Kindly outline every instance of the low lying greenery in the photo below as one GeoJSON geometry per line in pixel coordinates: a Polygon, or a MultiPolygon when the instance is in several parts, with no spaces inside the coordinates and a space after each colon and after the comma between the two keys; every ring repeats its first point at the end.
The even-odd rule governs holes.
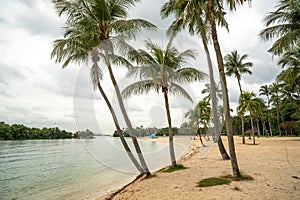
{"type": "Polygon", "coordinates": [[[174,168],[174,166],[170,166],[166,169],[161,172],[169,173],[180,170],[186,169],[186,167],[181,164],[177,164],[174,168]]]}
{"type": "Polygon", "coordinates": [[[229,179],[233,181],[250,181],[255,179],[249,175],[243,174],[242,173],[240,177],[235,177],[230,174],[227,175],[221,176],[221,178],[229,179]]]}
{"type": "Polygon", "coordinates": [[[197,183],[197,186],[200,187],[207,187],[220,185],[229,184],[233,181],[250,181],[255,179],[249,175],[244,174],[242,173],[240,177],[234,177],[234,176],[230,174],[224,175],[220,177],[216,177],[208,178],[202,180],[197,183]]]}
{"type": "Polygon", "coordinates": [[[227,185],[231,183],[231,180],[230,180],[223,178],[208,178],[204,179],[198,182],[197,185],[199,187],[209,187],[213,186],[222,185],[226,184],[227,185]]]}

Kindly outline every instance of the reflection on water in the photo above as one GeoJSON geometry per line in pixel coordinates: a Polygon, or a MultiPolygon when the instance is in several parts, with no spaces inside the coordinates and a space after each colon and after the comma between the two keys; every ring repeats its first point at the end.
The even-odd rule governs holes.
{"type": "MultiPolygon", "coordinates": [[[[38,140],[16,141],[0,141],[0,199],[81,199],[92,192],[98,191],[133,177],[137,172],[120,143],[119,138],[105,137],[96,137],[96,139],[78,140],[73,139],[67,140],[38,140]]],[[[168,164],[169,160],[168,144],[153,142],[140,141],[141,147],[148,165],[151,170],[156,170],[168,164]]],[[[185,149],[179,146],[176,151],[178,155],[185,149]]],[[[134,150],[133,146],[128,139],[131,150],[134,150]]]]}

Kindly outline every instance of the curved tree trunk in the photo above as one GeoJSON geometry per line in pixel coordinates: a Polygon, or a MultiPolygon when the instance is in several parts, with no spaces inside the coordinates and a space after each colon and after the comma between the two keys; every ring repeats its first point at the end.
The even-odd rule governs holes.
{"type": "Polygon", "coordinates": [[[105,61],[108,68],[111,80],[114,87],[119,105],[122,114],[126,124],[129,130],[130,135],[135,148],[144,171],[148,177],[151,174],[146,163],[141,150],[139,144],[135,135],[134,134],[133,128],[126,111],[125,108],[121,94],[117,83],[114,76],[111,65],[108,58],[109,54],[108,53],[106,49],[105,52],[106,59],[105,61]]]}
{"type": "Polygon", "coordinates": [[[201,145],[204,147],[205,147],[205,146],[202,139],[201,134],[201,132],[198,124],[197,129],[197,135],[199,135],[201,145]]]}
{"type": "Polygon", "coordinates": [[[123,146],[127,153],[129,157],[137,169],[140,173],[141,174],[145,173],[144,172],[144,171],[132,153],[125,139],[124,138],[122,131],[119,125],[118,120],[114,111],[104,91],[99,82],[98,83],[98,88],[108,107],[110,111],[113,118],[114,123],[118,133],[123,146]]]}
{"type": "Polygon", "coordinates": [[[227,135],[228,139],[228,143],[230,151],[231,163],[234,177],[240,177],[241,175],[238,165],[235,150],[233,135],[232,128],[232,120],[230,114],[229,100],[228,96],[228,92],[224,70],[224,66],[223,59],[219,45],[217,33],[215,21],[214,4],[214,0],[208,0],[208,10],[210,17],[211,31],[215,51],[217,59],[218,65],[223,94],[223,100],[225,112],[226,128],[227,135]]]}
{"type": "Polygon", "coordinates": [[[177,166],[176,161],[175,153],[174,149],[173,136],[173,132],[171,120],[171,116],[169,106],[168,96],[167,89],[163,89],[164,97],[165,101],[165,105],[167,114],[167,117],[169,129],[169,150],[171,161],[172,166],[175,167],[177,166]]]}
{"type": "Polygon", "coordinates": [[[202,42],[205,50],[209,71],[210,83],[211,87],[210,92],[212,104],[212,114],[215,131],[215,135],[218,145],[220,153],[223,159],[226,160],[230,159],[229,155],[227,153],[222,141],[218,115],[217,105],[216,86],[213,75],[214,76],[212,63],[209,50],[205,41],[203,38],[206,36],[202,34],[202,42]]]}

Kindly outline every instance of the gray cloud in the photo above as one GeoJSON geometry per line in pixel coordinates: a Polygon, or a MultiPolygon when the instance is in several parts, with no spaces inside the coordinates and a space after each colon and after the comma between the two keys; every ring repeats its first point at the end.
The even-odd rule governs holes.
{"type": "Polygon", "coordinates": [[[12,66],[6,64],[0,61],[0,72],[1,70],[0,79],[0,86],[1,84],[8,85],[9,80],[18,81],[22,81],[23,78],[24,80],[24,76],[22,72],[18,69],[12,66]]]}

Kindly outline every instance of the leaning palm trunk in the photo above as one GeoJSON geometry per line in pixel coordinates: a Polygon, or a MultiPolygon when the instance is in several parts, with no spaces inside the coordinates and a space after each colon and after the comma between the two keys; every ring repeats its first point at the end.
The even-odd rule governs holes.
{"type": "Polygon", "coordinates": [[[171,116],[169,107],[168,94],[168,90],[164,88],[163,90],[165,102],[165,104],[167,115],[169,130],[169,147],[171,162],[172,166],[175,167],[177,166],[176,161],[175,153],[174,150],[173,133],[172,125],[171,120],[171,116]]]}
{"type": "Polygon", "coordinates": [[[135,148],[136,152],[137,153],[143,169],[147,176],[151,175],[151,174],[146,163],[139,145],[136,137],[134,133],[133,128],[126,111],[125,108],[121,95],[119,88],[114,76],[111,65],[108,58],[109,55],[106,49],[105,51],[105,55],[106,59],[105,61],[109,71],[110,77],[116,93],[120,109],[126,124],[129,130],[130,135],[135,148]]]}
{"type": "Polygon", "coordinates": [[[230,113],[229,100],[228,96],[228,92],[224,70],[223,58],[221,53],[220,46],[219,46],[217,33],[215,21],[214,2],[214,0],[208,0],[208,11],[210,15],[211,32],[215,51],[216,53],[217,60],[221,83],[223,94],[223,101],[225,112],[226,125],[226,129],[228,140],[229,147],[230,151],[231,163],[234,177],[240,177],[241,175],[238,165],[235,150],[233,135],[232,128],[232,123],[230,113]]]}
{"type": "Polygon", "coordinates": [[[199,124],[197,124],[197,135],[199,135],[200,142],[203,147],[205,147],[205,146],[202,139],[201,134],[200,127],[199,129],[199,124]]]}
{"type": "Polygon", "coordinates": [[[218,143],[219,150],[221,155],[224,160],[226,160],[230,159],[229,155],[228,155],[224,146],[221,138],[221,134],[218,116],[217,105],[216,88],[214,79],[213,74],[214,74],[213,71],[212,63],[209,50],[207,46],[205,39],[204,41],[204,36],[202,33],[202,41],[205,51],[206,54],[209,71],[210,83],[211,87],[210,92],[212,104],[212,113],[213,121],[215,129],[215,136],[218,143]]]}
{"type": "Polygon", "coordinates": [[[115,113],[104,91],[99,82],[98,83],[98,88],[108,107],[112,115],[114,123],[118,133],[123,146],[127,153],[129,157],[137,169],[140,173],[141,174],[145,173],[144,172],[143,168],[140,165],[132,153],[123,135],[122,131],[120,127],[115,113]]]}

